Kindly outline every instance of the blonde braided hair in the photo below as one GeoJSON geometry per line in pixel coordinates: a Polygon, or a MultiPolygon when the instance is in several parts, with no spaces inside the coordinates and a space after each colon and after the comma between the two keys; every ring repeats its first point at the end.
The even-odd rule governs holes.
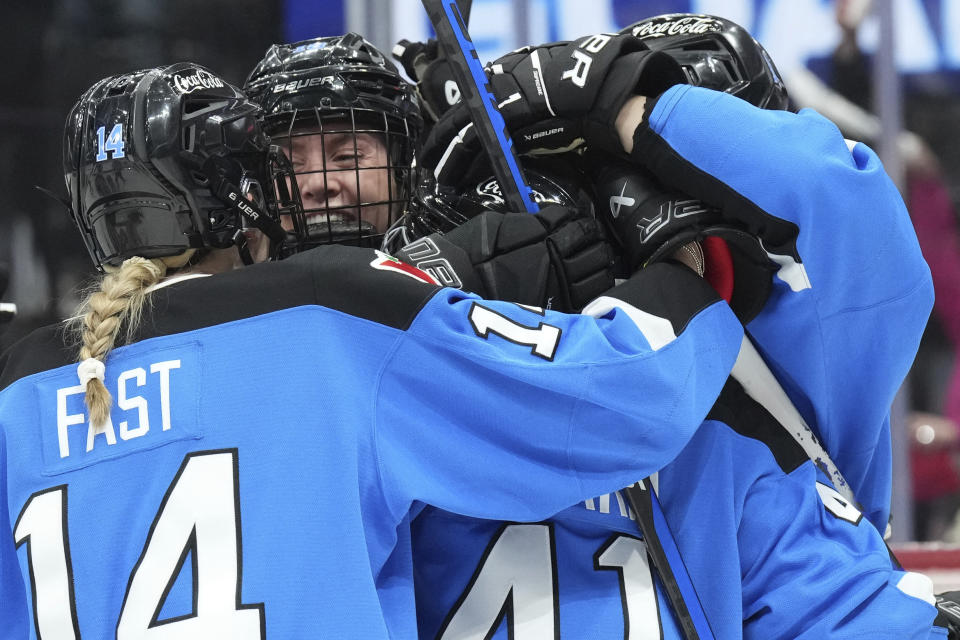
{"type": "MultiPolygon", "coordinates": [[[[132,257],[123,262],[119,268],[110,269],[101,281],[99,289],[91,293],[85,300],[75,318],[75,332],[80,333],[79,361],[84,362],[91,358],[102,363],[114,347],[121,327],[126,326],[126,342],[131,339],[139,325],[143,308],[148,296],[147,289],[161,281],[167,272],[169,260],[132,257]]],[[[85,402],[88,410],[90,421],[96,427],[102,426],[108,420],[113,399],[103,383],[102,376],[90,377],[86,384],[85,402]]]]}

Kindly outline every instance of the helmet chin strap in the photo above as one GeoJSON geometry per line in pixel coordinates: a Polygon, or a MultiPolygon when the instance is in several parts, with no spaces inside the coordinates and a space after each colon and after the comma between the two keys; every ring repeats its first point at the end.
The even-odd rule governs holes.
{"type": "MultiPolygon", "coordinates": [[[[253,227],[264,233],[271,241],[272,246],[277,247],[286,240],[286,232],[279,222],[261,210],[257,204],[247,199],[229,177],[233,173],[239,175],[243,172],[237,160],[222,156],[210,156],[204,162],[203,171],[210,181],[212,191],[225,205],[238,212],[253,227]]],[[[242,257],[244,250],[249,258],[246,239],[240,229],[234,236],[234,242],[241,251],[242,257]]]]}
{"type": "Polygon", "coordinates": [[[254,264],[254,260],[251,253],[250,253],[248,241],[243,231],[237,230],[234,235],[232,240],[238,251],[243,264],[247,266],[254,264]]]}

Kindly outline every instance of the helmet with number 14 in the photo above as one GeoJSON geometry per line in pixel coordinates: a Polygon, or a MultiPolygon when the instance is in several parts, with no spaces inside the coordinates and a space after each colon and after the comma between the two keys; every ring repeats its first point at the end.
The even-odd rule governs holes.
{"type": "Polygon", "coordinates": [[[266,233],[275,249],[286,237],[279,224],[279,198],[270,176],[283,172],[283,159],[272,153],[257,119],[258,109],[240,91],[201,66],[191,63],[179,64],[107,77],[91,87],[69,111],[64,134],[63,155],[70,210],[94,262],[100,269],[117,267],[129,257],[164,258],[172,268],[203,257],[208,251],[238,247],[245,262],[253,261],[247,242],[254,229],[266,233]]]}

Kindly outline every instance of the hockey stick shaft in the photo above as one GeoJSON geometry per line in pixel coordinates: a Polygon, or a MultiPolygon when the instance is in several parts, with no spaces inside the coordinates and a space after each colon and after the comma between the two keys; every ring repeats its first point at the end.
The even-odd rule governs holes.
{"type": "MultiPolygon", "coordinates": [[[[714,637],[671,533],[652,483],[649,478],[624,489],[630,504],[637,516],[638,525],[644,537],[650,557],[662,579],[670,601],[681,625],[681,629],[688,639],[714,637]]],[[[780,384],[754,346],[749,336],[745,334],[739,355],[730,376],[784,428],[814,463],[830,476],[832,482],[845,498],[856,504],[851,488],[837,467],[792,403],[780,384]]]]}
{"type": "Polygon", "coordinates": [[[731,374],[750,396],[763,406],[790,435],[804,451],[811,460],[827,474],[837,490],[846,499],[857,505],[852,488],[813,431],[807,424],[757,350],[749,334],[745,333],[740,352],[731,374]]]}
{"type": "Polygon", "coordinates": [[[668,525],[650,478],[648,478],[623,489],[634,512],[650,558],[662,582],[672,609],[677,617],[683,636],[688,640],[713,640],[714,636],[668,525]]]}
{"type": "Polygon", "coordinates": [[[491,162],[495,176],[500,185],[503,196],[511,210],[534,212],[539,210],[521,169],[508,131],[493,94],[489,87],[489,82],[466,28],[466,22],[455,0],[421,0],[435,29],[439,43],[443,48],[450,63],[461,92],[461,98],[467,106],[479,139],[491,162]]]}

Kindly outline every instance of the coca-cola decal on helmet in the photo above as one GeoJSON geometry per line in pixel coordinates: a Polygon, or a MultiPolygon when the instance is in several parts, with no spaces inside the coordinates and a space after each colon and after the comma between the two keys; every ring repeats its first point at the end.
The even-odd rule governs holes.
{"type": "Polygon", "coordinates": [[[182,94],[188,94],[194,91],[204,89],[223,88],[226,83],[221,79],[208,71],[201,69],[195,69],[175,73],[171,80],[174,87],[182,94]]]}
{"type": "MultiPolygon", "coordinates": [[[[488,201],[495,205],[501,205],[505,204],[500,185],[495,177],[491,177],[484,182],[478,184],[475,190],[481,201],[488,201]]],[[[553,199],[547,197],[537,190],[531,187],[531,194],[535,203],[553,202],[553,199]]]]}
{"type": "Polygon", "coordinates": [[[499,184],[496,178],[490,178],[476,187],[476,193],[484,200],[491,200],[496,204],[503,204],[504,202],[499,184]]]}
{"type": "Polygon", "coordinates": [[[692,35],[722,31],[723,26],[721,22],[709,16],[703,15],[684,15],[682,16],[670,16],[660,17],[638,23],[632,28],[632,34],[637,37],[646,38],[680,35],[692,35]]]}

